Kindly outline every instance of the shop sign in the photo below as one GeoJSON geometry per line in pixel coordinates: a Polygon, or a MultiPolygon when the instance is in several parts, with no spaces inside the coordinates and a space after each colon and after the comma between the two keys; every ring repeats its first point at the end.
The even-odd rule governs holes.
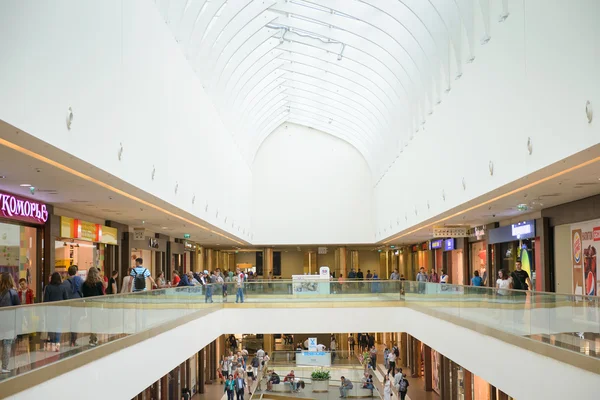
{"type": "Polygon", "coordinates": [[[134,240],[144,240],[145,236],[145,229],[143,228],[134,228],[134,240]]]}
{"type": "Polygon", "coordinates": [[[455,239],[448,239],[444,240],[444,251],[450,251],[455,250],[455,239]]]}
{"type": "Polygon", "coordinates": [[[158,249],[159,247],[159,242],[158,240],[154,238],[150,238],[148,242],[148,246],[153,249],[158,249]]]}
{"type": "Polygon", "coordinates": [[[68,238],[106,244],[117,245],[117,240],[118,230],[114,228],[67,217],[61,217],[61,221],[60,234],[62,238],[68,238]]]}
{"type": "Polygon", "coordinates": [[[535,237],[535,223],[534,219],[529,221],[526,221],[511,225],[512,236],[518,239],[524,239],[531,238],[535,237]]]}
{"type": "Polygon", "coordinates": [[[482,227],[475,227],[474,230],[474,236],[478,239],[476,240],[480,240],[485,236],[486,232],[485,226],[480,226],[482,227]]]}
{"type": "Polygon", "coordinates": [[[444,240],[442,239],[436,239],[438,240],[433,240],[429,243],[431,243],[431,249],[433,250],[442,249],[444,240]]]}
{"type": "Polygon", "coordinates": [[[197,245],[196,244],[191,242],[185,241],[184,244],[185,249],[189,251],[195,251],[197,247],[197,245]]]}
{"type": "Polygon", "coordinates": [[[99,236],[101,235],[101,231],[98,225],[88,222],[75,219],[74,221],[75,231],[76,233],[75,238],[83,240],[95,242],[99,242],[99,236]]]}
{"type": "Polygon", "coordinates": [[[35,201],[4,193],[0,193],[1,200],[1,210],[4,217],[31,223],[42,224],[48,220],[49,214],[46,205],[35,201]]]}
{"type": "Polygon", "coordinates": [[[418,247],[417,245],[413,245],[411,249],[412,249],[412,252],[416,252],[418,251],[418,247]]]}
{"type": "Polygon", "coordinates": [[[468,237],[468,227],[457,226],[455,227],[443,227],[433,228],[433,237],[438,238],[449,238],[447,237],[453,238],[468,237]]]}
{"type": "Polygon", "coordinates": [[[529,220],[518,223],[489,230],[488,235],[488,240],[489,244],[504,243],[526,239],[535,238],[536,234],[535,227],[535,220],[529,220]]]}

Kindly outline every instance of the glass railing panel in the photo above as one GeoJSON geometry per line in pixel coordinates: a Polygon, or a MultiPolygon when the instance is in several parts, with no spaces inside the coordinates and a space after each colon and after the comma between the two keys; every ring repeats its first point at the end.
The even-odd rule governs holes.
{"type": "MultiPolygon", "coordinates": [[[[503,331],[594,357],[600,356],[600,301],[598,297],[568,295],[422,282],[373,280],[355,281],[296,281],[275,279],[270,281],[244,282],[242,289],[245,303],[258,303],[363,302],[369,305],[385,301],[394,301],[401,305],[432,309],[437,312],[503,331]]],[[[14,342],[9,367],[10,373],[0,375],[2,379],[75,355],[92,347],[123,338],[200,311],[218,309],[224,302],[235,303],[237,286],[234,282],[206,286],[168,288],[125,295],[104,296],[61,302],[0,309],[0,339],[14,342]],[[50,340],[61,344],[60,351],[52,351],[52,346],[45,347],[50,340]]],[[[337,362],[344,360],[344,353],[338,352],[337,362]]]]}
{"type": "Polygon", "coordinates": [[[204,311],[211,312],[211,308],[202,302],[203,298],[202,288],[184,287],[141,292],[124,295],[102,296],[58,302],[37,304],[25,306],[0,308],[0,339],[11,350],[8,365],[3,366],[8,372],[0,374],[0,380],[6,379],[75,355],[92,348],[149,329],[190,314],[204,311]]]}

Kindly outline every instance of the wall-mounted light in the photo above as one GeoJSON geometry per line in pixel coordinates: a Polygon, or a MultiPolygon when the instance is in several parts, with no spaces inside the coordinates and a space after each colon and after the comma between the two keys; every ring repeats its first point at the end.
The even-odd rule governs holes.
{"type": "Polygon", "coordinates": [[[120,143],[120,147],[118,151],[118,160],[121,161],[122,159],[122,157],[124,149],[122,143],[120,143]]]}
{"type": "Polygon", "coordinates": [[[68,130],[70,130],[72,125],[74,116],[73,113],[72,107],[69,107],[67,111],[66,119],[66,123],[68,130]]]}
{"type": "Polygon", "coordinates": [[[489,161],[489,166],[488,166],[491,177],[492,176],[494,175],[494,165],[492,161],[489,161]]]}
{"type": "Polygon", "coordinates": [[[532,140],[531,137],[528,137],[527,146],[528,151],[529,155],[531,155],[533,150],[532,140]]]}
{"type": "Polygon", "coordinates": [[[586,114],[588,122],[589,123],[591,123],[593,119],[593,111],[591,102],[588,100],[586,103],[586,114]]]}

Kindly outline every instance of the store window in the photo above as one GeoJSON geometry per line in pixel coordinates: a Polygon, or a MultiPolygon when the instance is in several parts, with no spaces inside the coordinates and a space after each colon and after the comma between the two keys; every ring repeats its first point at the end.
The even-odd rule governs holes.
{"type": "Polygon", "coordinates": [[[68,275],[68,268],[73,265],[78,265],[78,275],[86,279],[88,270],[92,267],[99,268],[101,272],[104,271],[104,257],[105,245],[101,243],[94,243],[72,239],[58,240],[55,243],[55,270],[61,274],[64,280],[68,275]]]}
{"type": "Polygon", "coordinates": [[[36,237],[37,229],[32,227],[23,226],[4,223],[0,223],[0,272],[7,272],[11,274],[16,284],[22,278],[26,279],[30,288],[36,293],[40,283],[36,281],[37,271],[37,239],[36,237]]]}
{"type": "Polygon", "coordinates": [[[477,271],[479,272],[479,276],[483,278],[483,286],[487,286],[488,284],[487,252],[487,241],[480,241],[478,242],[471,243],[470,248],[470,262],[469,271],[470,277],[473,277],[474,272],[477,271]]]}

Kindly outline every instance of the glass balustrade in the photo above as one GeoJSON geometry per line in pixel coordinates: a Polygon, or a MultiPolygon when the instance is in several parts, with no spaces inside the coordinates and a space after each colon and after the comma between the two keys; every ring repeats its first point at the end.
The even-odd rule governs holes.
{"type": "Polygon", "coordinates": [[[409,307],[426,312],[431,311],[441,318],[446,315],[594,357],[600,357],[600,297],[522,291],[421,282],[372,280],[368,281],[304,281],[274,280],[243,283],[244,305],[235,305],[237,288],[235,283],[163,289],[122,295],[105,296],[24,306],[0,308],[0,348],[9,353],[8,373],[0,374],[0,379],[6,379],[119,339],[151,329],[184,317],[195,318],[225,307],[242,307],[263,303],[301,303],[325,305],[329,302],[347,302],[349,307],[360,306],[395,305],[409,307]],[[60,344],[60,349],[53,345],[49,341],[60,344]]]}

